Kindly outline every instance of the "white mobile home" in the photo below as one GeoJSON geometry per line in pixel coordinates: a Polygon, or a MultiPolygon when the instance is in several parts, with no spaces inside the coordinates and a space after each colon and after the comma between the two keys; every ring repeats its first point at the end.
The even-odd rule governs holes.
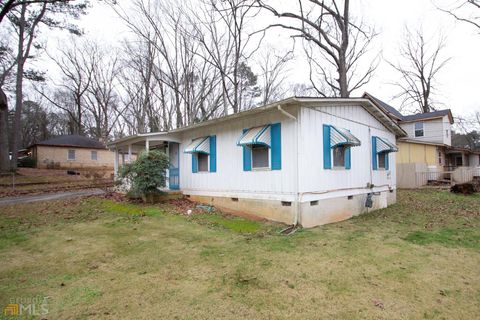
{"type": "Polygon", "coordinates": [[[405,136],[405,132],[386,113],[366,99],[360,98],[339,99],[313,98],[290,98],[273,104],[167,132],[138,135],[117,140],[110,144],[116,154],[115,168],[118,168],[119,154],[136,152],[155,147],[164,150],[170,155],[169,188],[180,190],[192,200],[213,205],[225,211],[259,216],[272,220],[309,227],[342,220],[372,209],[383,208],[396,201],[395,146],[396,137],[405,136]]]}

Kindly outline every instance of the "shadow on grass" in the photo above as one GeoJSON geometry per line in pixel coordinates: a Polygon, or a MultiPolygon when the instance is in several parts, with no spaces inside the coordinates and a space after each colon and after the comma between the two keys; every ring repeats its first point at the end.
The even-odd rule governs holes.
{"type": "Polygon", "coordinates": [[[480,249],[480,231],[477,229],[443,229],[435,231],[416,231],[409,234],[403,239],[407,241],[418,245],[422,245],[439,244],[449,247],[463,247],[467,248],[480,249]]]}

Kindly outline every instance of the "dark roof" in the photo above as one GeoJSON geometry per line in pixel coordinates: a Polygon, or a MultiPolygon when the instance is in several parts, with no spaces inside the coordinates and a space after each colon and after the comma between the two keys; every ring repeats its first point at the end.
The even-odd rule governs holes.
{"type": "Polygon", "coordinates": [[[372,102],[389,114],[393,116],[399,120],[403,120],[403,115],[395,108],[386,103],[379,99],[366,92],[365,92],[363,96],[364,97],[371,100],[372,102]]]}
{"type": "Polygon", "coordinates": [[[39,142],[33,145],[49,146],[68,147],[74,147],[96,149],[106,149],[105,145],[97,140],[89,138],[84,136],[78,135],[63,135],[39,142]]]}
{"type": "Polygon", "coordinates": [[[445,110],[441,110],[425,113],[420,113],[412,115],[403,116],[403,121],[413,121],[427,119],[436,118],[445,116],[449,116],[450,122],[453,123],[453,118],[450,109],[443,109],[445,110]]]}
{"type": "Polygon", "coordinates": [[[441,117],[447,115],[449,116],[450,124],[454,122],[452,113],[450,109],[439,110],[426,113],[420,113],[412,115],[403,115],[395,108],[366,92],[365,91],[363,97],[371,100],[372,102],[385,111],[390,115],[401,121],[408,122],[427,119],[431,119],[441,117]]]}

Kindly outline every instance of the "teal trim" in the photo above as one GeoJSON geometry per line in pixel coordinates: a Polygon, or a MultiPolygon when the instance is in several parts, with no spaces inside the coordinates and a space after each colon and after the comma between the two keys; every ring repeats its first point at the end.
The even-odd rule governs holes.
{"type": "Polygon", "coordinates": [[[193,153],[192,156],[192,173],[197,173],[198,171],[198,157],[197,153],[193,153]]]}
{"type": "MultiPolygon", "coordinates": [[[[281,123],[274,123],[266,128],[270,127],[271,133],[271,170],[281,170],[281,123]]],[[[262,133],[264,132],[263,130],[262,133]]]]}
{"type": "Polygon", "coordinates": [[[372,148],[371,152],[372,156],[372,166],[373,170],[378,170],[378,166],[377,161],[378,163],[377,156],[377,151],[376,153],[377,147],[377,138],[376,136],[372,136],[372,148]]]}
{"type": "Polygon", "coordinates": [[[210,146],[210,153],[209,157],[210,165],[210,172],[216,172],[216,162],[217,158],[216,153],[216,136],[214,135],[209,137],[210,141],[209,140],[210,146]]]}
{"type": "Polygon", "coordinates": [[[345,169],[350,170],[351,168],[351,147],[346,147],[345,150],[345,169]]]}
{"type": "Polygon", "coordinates": [[[331,169],[332,167],[331,159],[330,130],[330,126],[324,124],[323,127],[323,157],[324,169],[331,169]]]}
{"type": "MultiPolygon", "coordinates": [[[[169,189],[174,190],[179,190],[180,188],[179,182],[180,168],[178,167],[174,167],[170,162],[169,169],[169,189]]],[[[167,144],[169,145],[169,149],[176,145],[178,149],[177,156],[177,163],[179,167],[180,161],[180,143],[170,142],[167,144]]]]}
{"type": "MultiPolygon", "coordinates": [[[[249,147],[244,145],[243,148],[243,170],[246,171],[251,171],[252,169],[251,157],[252,157],[251,153],[252,153],[250,148],[249,147]]],[[[243,129],[243,133],[245,134],[250,129],[243,129]]]]}

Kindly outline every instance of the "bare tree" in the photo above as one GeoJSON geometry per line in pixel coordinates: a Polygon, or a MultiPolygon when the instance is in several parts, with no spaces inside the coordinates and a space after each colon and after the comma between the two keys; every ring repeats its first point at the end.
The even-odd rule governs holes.
{"type": "Polygon", "coordinates": [[[121,62],[122,66],[121,79],[120,83],[123,92],[122,103],[125,107],[125,112],[122,113],[122,118],[129,133],[130,134],[142,133],[159,130],[159,125],[153,116],[158,113],[155,108],[158,91],[154,77],[154,66],[156,59],[156,52],[150,41],[146,41],[142,38],[137,41],[133,42],[124,42],[123,47],[124,56],[121,62]]]}
{"type": "Polygon", "coordinates": [[[453,17],[457,20],[466,23],[475,27],[480,33],[480,0],[457,0],[451,5],[447,8],[442,8],[437,6],[438,9],[448,14],[453,17]]]}
{"type": "Polygon", "coordinates": [[[203,6],[188,11],[190,22],[195,28],[193,35],[202,45],[201,57],[216,68],[220,75],[222,90],[223,115],[227,115],[230,109],[233,113],[239,112],[247,103],[241,101],[245,98],[250,99],[250,95],[245,95],[245,90],[249,90],[257,84],[250,82],[245,87],[245,75],[251,72],[248,62],[259,48],[264,36],[264,32],[260,35],[249,31],[247,27],[258,14],[259,10],[251,0],[227,0],[223,1],[203,0],[203,6]]]}
{"type": "Polygon", "coordinates": [[[117,90],[120,71],[119,59],[115,49],[108,47],[100,48],[98,43],[94,43],[87,48],[94,46],[97,50],[90,50],[90,56],[88,60],[92,62],[92,77],[90,85],[87,88],[87,93],[85,97],[85,107],[93,117],[94,123],[90,131],[91,135],[106,143],[109,139],[111,133],[119,119],[122,113],[124,108],[120,108],[119,101],[119,96],[117,90]]]}
{"type": "Polygon", "coordinates": [[[62,75],[61,82],[57,84],[57,88],[53,94],[42,90],[37,90],[42,96],[54,106],[68,113],[72,122],[72,133],[76,134],[80,134],[84,133],[84,128],[83,117],[85,113],[85,99],[92,82],[93,74],[95,66],[95,60],[91,57],[96,55],[98,49],[93,43],[86,41],[81,42],[71,37],[71,45],[60,48],[57,56],[51,56],[58,67],[62,75]]]}
{"type": "Polygon", "coordinates": [[[402,99],[402,107],[411,105],[416,107],[417,111],[425,113],[435,110],[435,101],[433,97],[437,89],[436,82],[439,72],[443,69],[451,58],[442,58],[442,52],[445,47],[445,38],[441,36],[436,43],[426,39],[421,28],[414,33],[407,29],[405,35],[404,41],[399,51],[401,59],[396,63],[388,62],[399,73],[400,79],[394,85],[398,87],[401,91],[394,97],[402,99]]]}
{"type": "Polygon", "coordinates": [[[369,82],[378,64],[374,60],[366,70],[359,71],[359,60],[366,56],[370,45],[376,33],[365,26],[362,22],[357,24],[353,22],[350,12],[350,1],[326,0],[298,0],[298,11],[290,12],[282,11],[262,0],[255,0],[258,6],[272,13],[283,21],[290,22],[271,24],[268,28],[279,27],[289,30],[293,33],[292,37],[304,39],[305,50],[310,67],[310,80],[317,93],[323,96],[333,95],[343,97],[349,97],[352,92],[369,82]],[[328,92],[324,91],[327,87],[328,92]]]}
{"type": "MultiPolygon", "coordinates": [[[[199,52],[201,46],[198,40],[192,36],[194,28],[187,20],[183,10],[172,2],[153,3],[143,0],[135,0],[133,3],[134,13],[122,11],[120,7],[115,8],[120,18],[124,20],[136,38],[136,43],[140,43],[146,50],[138,53],[137,46],[131,43],[127,45],[127,51],[134,47],[135,57],[128,65],[134,70],[137,78],[127,82],[123,86],[129,98],[126,102],[139,116],[129,116],[128,122],[137,121],[138,125],[147,119],[149,130],[167,130],[207,119],[213,116],[220,105],[218,101],[219,73],[210,62],[202,58],[199,52]],[[146,95],[147,90],[153,94],[146,95]],[[144,65],[144,70],[138,67],[144,65]]],[[[126,114],[133,114],[130,110],[126,114]]]]}
{"type": "MultiPolygon", "coordinates": [[[[23,97],[23,82],[25,77],[30,76],[38,78],[35,72],[27,72],[25,68],[27,60],[32,59],[33,55],[32,49],[38,49],[40,46],[34,42],[38,33],[38,29],[42,24],[50,28],[65,29],[76,35],[81,33],[76,25],[66,21],[65,17],[77,18],[84,13],[87,6],[87,2],[83,1],[73,4],[68,1],[59,2],[45,1],[23,1],[12,4],[7,10],[5,14],[16,32],[16,42],[17,48],[15,60],[16,69],[15,100],[15,111],[12,141],[12,157],[11,166],[15,171],[17,164],[17,154],[20,143],[22,124],[21,120],[23,97]]],[[[6,8],[2,6],[2,10],[6,8]]]]}
{"type": "Polygon", "coordinates": [[[287,89],[283,86],[286,81],[286,77],[285,70],[289,61],[293,60],[293,51],[289,51],[280,53],[273,49],[267,49],[263,54],[259,62],[259,66],[262,71],[261,75],[262,89],[262,99],[261,104],[264,105],[280,99],[284,97],[287,91],[287,89]]]}

